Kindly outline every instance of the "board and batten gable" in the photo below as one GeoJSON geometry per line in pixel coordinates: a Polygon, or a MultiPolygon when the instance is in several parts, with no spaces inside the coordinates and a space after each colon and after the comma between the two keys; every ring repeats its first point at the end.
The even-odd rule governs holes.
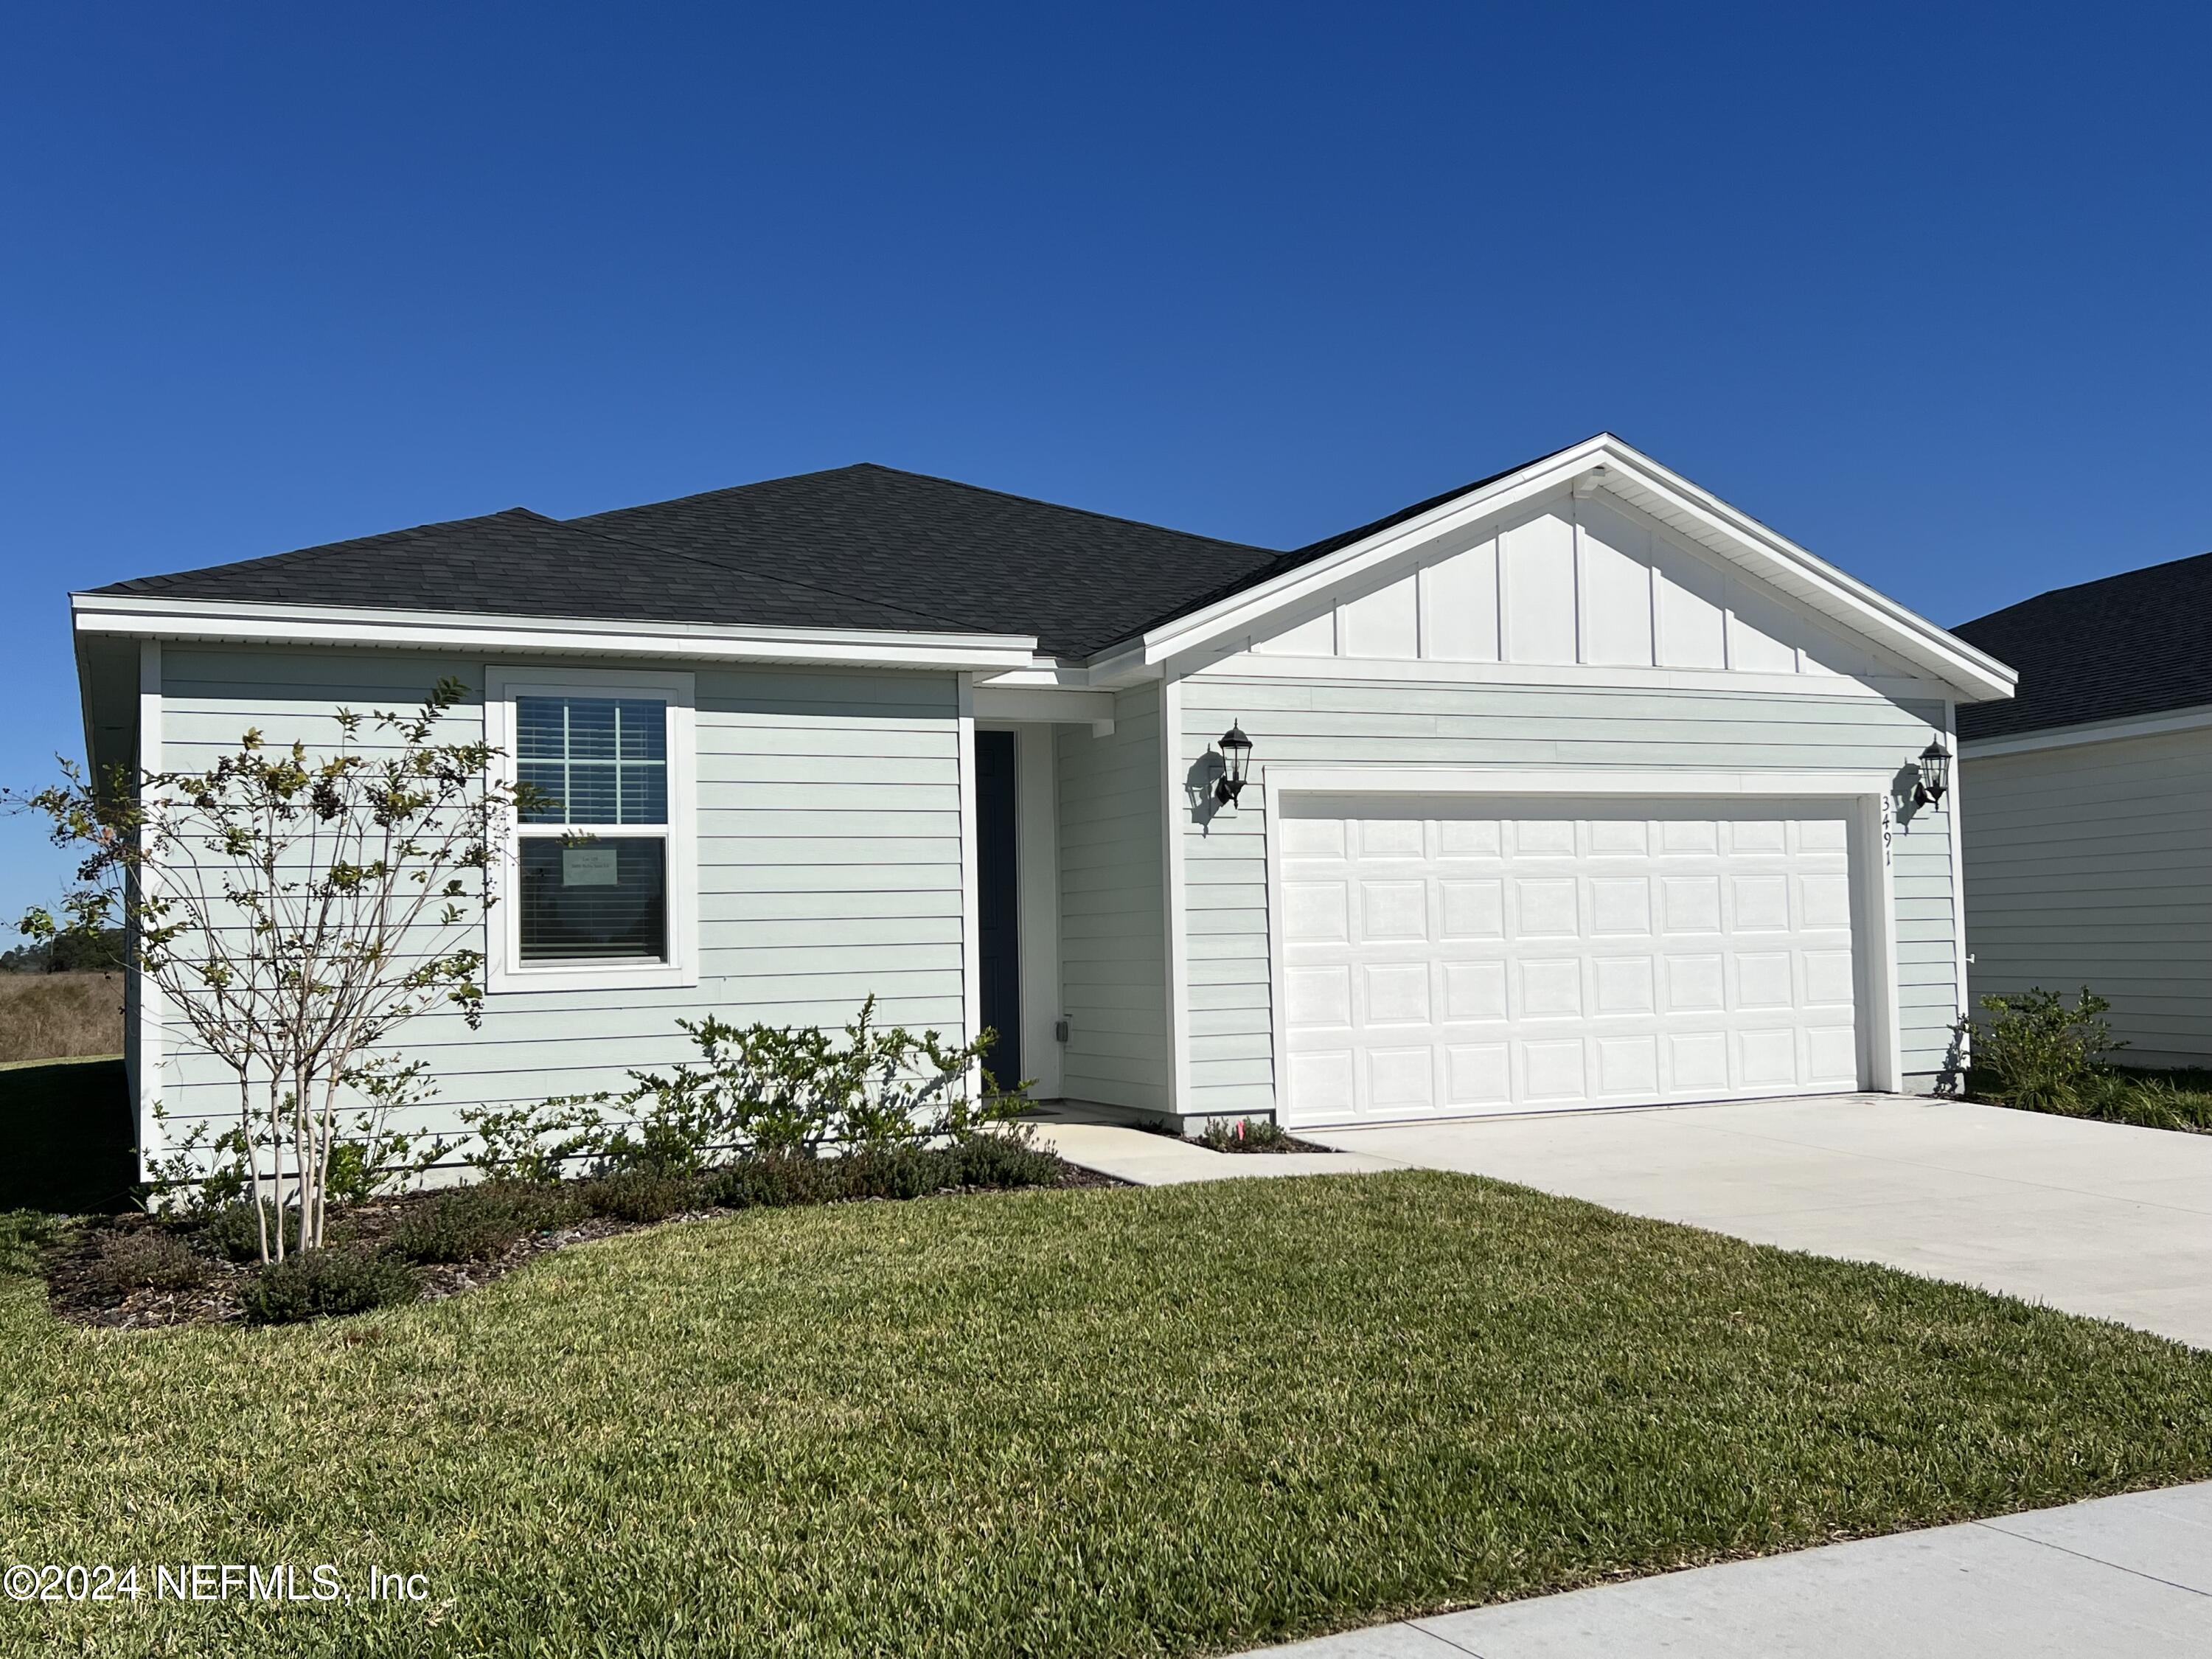
{"type": "Polygon", "coordinates": [[[1164,854],[1166,836],[1162,769],[1162,690],[1155,682],[1117,692],[1112,732],[1096,736],[1086,726],[1054,726],[1060,848],[1061,1012],[1070,1024],[1062,1052],[1061,1091],[1069,1098],[1159,1114],[1170,1110],[1164,854]]]}
{"type": "Polygon", "coordinates": [[[2040,988],[2070,994],[2085,985],[2112,1001],[2110,1020],[2129,1065],[2212,1066],[2212,708],[2197,729],[2014,748],[1996,739],[1992,754],[1968,749],[1961,763],[1966,891],[1975,957],[1968,975],[1974,997],[2040,988]]]}
{"type": "MultiPolygon", "coordinates": [[[[1464,768],[1560,773],[1565,797],[1577,772],[1675,770],[1686,775],[1759,771],[1899,779],[1924,744],[1951,727],[1947,693],[1867,642],[1801,614],[1626,503],[1559,494],[1358,592],[1346,592],[1187,674],[1177,684],[1176,774],[1190,783],[1170,812],[1180,839],[1189,1067],[1183,1115],[1238,1115],[1277,1108],[1264,774],[1277,769],[1464,768]],[[1215,743],[1232,723],[1249,737],[1258,778],[1233,807],[1215,808],[1205,787],[1220,769],[1215,743]]],[[[1923,1085],[1946,1067],[1960,1000],[1961,941],[1948,803],[1897,815],[1890,847],[1900,1057],[1906,1079],[1923,1085]]]]}
{"type": "MultiPolygon", "coordinates": [[[[459,1108],[625,1087],[628,1069],[669,1065],[693,1052],[674,1020],[713,1012],[737,1023],[842,1026],[873,993],[880,1021],[958,1034],[964,1028],[959,679],[949,672],[697,665],[695,678],[700,974],[696,987],[495,990],[474,1032],[457,1013],[430,1013],[405,1027],[392,1047],[426,1061],[441,1092],[415,1127],[453,1133],[459,1108]]],[[[331,743],[337,710],[408,709],[444,676],[470,688],[446,728],[456,741],[480,734],[487,672],[618,671],[667,665],[533,658],[490,661],[405,650],[169,645],[161,650],[162,734],[167,767],[205,766],[256,726],[272,742],[331,743]]],[[[234,1083],[170,1028],[160,1097],[172,1120],[229,1119],[237,1111],[234,1083]]]]}

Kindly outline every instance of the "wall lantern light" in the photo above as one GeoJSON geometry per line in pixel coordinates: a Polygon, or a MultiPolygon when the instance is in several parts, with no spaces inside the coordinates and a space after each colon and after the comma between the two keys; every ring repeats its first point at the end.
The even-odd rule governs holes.
{"type": "Polygon", "coordinates": [[[1941,801],[1947,790],[1950,755],[1939,738],[1932,741],[1918,757],[1919,781],[1914,787],[1913,799],[1916,805],[1932,805],[1941,801]]]}
{"type": "Polygon", "coordinates": [[[1218,741],[1224,763],[1224,774],[1215,781],[1213,794],[1214,799],[1224,805],[1234,804],[1247,781],[1247,767],[1252,743],[1237,725],[1233,725],[1218,741]]]}

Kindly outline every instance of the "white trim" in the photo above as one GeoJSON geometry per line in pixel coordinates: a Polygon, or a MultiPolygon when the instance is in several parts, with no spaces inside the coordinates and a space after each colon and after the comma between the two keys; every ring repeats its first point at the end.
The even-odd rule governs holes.
{"type": "Polygon", "coordinates": [[[1160,695],[1159,732],[1163,799],[1164,912],[1164,917],[1166,990],[1166,1028],[1170,1055],[1166,1108],[1170,1114],[1180,1114],[1190,1098],[1188,994],[1184,832],[1188,813],[1185,805],[1182,758],[1182,683],[1170,677],[1163,680],[1160,695]]]}
{"type": "MultiPolygon", "coordinates": [[[[1963,1019],[1971,1006],[1966,893],[1964,878],[1962,789],[1965,766],[1955,757],[1950,768],[1949,784],[1942,806],[1946,813],[1953,898],[1957,1017],[1963,1019]]],[[[1957,736],[1956,702],[1946,700],[1942,739],[1957,757],[1961,747],[1957,736]]],[[[1970,1038],[1961,1054],[1962,1065],[1970,1051],[1970,1038]]]]}
{"type": "Polygon", "coordinates": [[[979,819],[975,775],[975,718],[974,676],[963,673],[957,682],[957,745],[959,775],[959,836],[961,856],[962,921],[963,1042],[972,1042],[981,1029],[980,916],[976,842],[979,819]]]}
{"type": "Polygon", "coordinates": [[[1601,434],[1262,583],[1162,624],[1143,636],[1140,661],[1155,665],[1244,632],[1283,609],[1309,603],[1340,585],[1374,575],[1384,566],[1413,559],[1446,537],[1473,532],[1602,468],[1601,485],[1658,516],[1802,605],[1881,644],[1971,701],[2010,696],[2017,677],[2007,667],[1716,498],[1607,433],[1601,434]]]}
{"type": "Polygon", "coordinates": [[[1017,727],[1016,757],[1018,940],[1024,1066],[1039,1099],[1059,1098],[1063,1091],[1060,1048],[1053,1033],[1060,1014],[1059,890],[1055,735],[1050,725],[1030,723],[1017,727]]]}
{"type": "Polygon", "coordinates": [[[1269,800],[1276,791],[1322,793],[1466,794],[1748,798],[1887,796],[1893,780],[1885,774],[1811,771],[1555,768],[1536,769],[1440,763],[1422,765],[1395,762],[1346,763],[1326,767],[1261,763],[1253,773],[1269,800]]]}
{"type": "MultiPolygon", "coordinates": [[[[157,1113],[166,1068],[165,1033],[166,1001],[159,988],[133,964],[130,981],[137,987],[136,1091],[140,1180],[150,1179],[150,1163],[167,1151],[157,1113]]],[[[164,769],[162,646],[158,639],[141,641],[139,655],[137,767],[143,800],[143,778],[164,769]]],[[[137,876],[142,893],[159,875],[151,849],[147,847],[137,876]]],[[[96,782],[91,750],[88,749],[88,778],[96,782]]]]}
{"type": "MultiPolygon", "coordinates": [[[[664,960],[635,962],[574,960],[526,965],[520,958],[517,848],[523,827],[508,822],[491,884],[499,902],[486,920],[488,994],[691,988],[700,980],[695,676],[688,672],[568,669],[544,672],[489,665],[485,671],[483,714],[486,740],[495,752],[492,763],[495,781],[511,787],[515,778],[514,703],[518,696],[641,696],[667,704],[667,820],[666,824],[576,826],[595,838],[650,837],[665,840],[668,954],[664,960]]],[[[532,832],[542,836],[549,827],[532,826],[532,832]]]]}
{"type": "Polygon", "coordinates": [[[1487,795],[1577,799],[1627,797],[1730,799],[1781,799],[1845,800],[1854,807],[1850,859],[1857,934],[1866,945],[1857,987],[1867,1015],[1861,1043],[1869,1090],[1899,1093],[1904,1086],[1893,878],[1887,829],[1892,779],[1881,774],[1731,771],[1539,769],[1458,766],[1425,768],[1376,763],[1319,767],[1260,764],[1253,771],[1263,812],[1273,1084],[1279,1121],[1289,1073],[1286,986],[1279,823],[1284,796],[1304,794],[1383,795],[1487,795]]]}
{"type": "Polygon", "coordinates": [[[2013,754],[2212,728],[2212,703],[2168,712],[1962,742],[1954,745],[1961,758],[1983,759],[2013,754]]]}
{"type": "Polygon", "coordinates": [[[1029,686],[1004,687],[984,681],[975,687],[975,704],[977,719],[1007,721],[1085,723],[1114,718],[1114,694],[1109,691],[1029,686]]]}
{"type": "Polygon", "coordinates": [[[449,650],[679,658],[695,659],[985,670],[1028,669],[1036,662],[1035,636],[897,630],[757,627],[659,621],[528,617],[364,608],[288,605],[79,593],[70,596],[75,629],[81,633],[209,641],[281,644],[398,646],[449,650]]]}
{"type": "Polygon", "coordinates": [[[1942,696],[1944,688],[1938,683],[1894,678],[1814,674],[1772,674],[1719,670],[1659,669],[1627,666],[1543,665],[1433,660],[1292,657],[1243,653],[1188,671],[1191,678],[1218,677],[1252,681],[1362,681],[1409,684],[1462,684],[1680,691],[1765,696],[1784,694],[1879,701],[1942,696]]]}

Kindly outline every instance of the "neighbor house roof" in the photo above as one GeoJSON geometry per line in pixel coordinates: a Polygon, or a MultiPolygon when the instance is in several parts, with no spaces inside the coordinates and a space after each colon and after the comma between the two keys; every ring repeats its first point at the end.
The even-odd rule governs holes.
{"type": "Polygon", "coordinates": [[[1960,625],[1952,631],[1971,644],[2014,666],[2021,675],[2014,700],[1960,708],[1959,735],[1970,740],[2158,714],[2212,702],[2212,551],[2201,555],[2051,591],[1960,625]]]}

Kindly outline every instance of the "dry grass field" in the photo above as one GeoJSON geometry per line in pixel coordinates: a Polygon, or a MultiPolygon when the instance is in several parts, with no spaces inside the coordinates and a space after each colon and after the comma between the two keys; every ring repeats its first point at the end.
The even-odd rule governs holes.
{"type": "Polygon", "coordinates": [[[118,973],[0,973],[0,1063],[120,1054],[123,1048],[123,976],[118,973]]]}

